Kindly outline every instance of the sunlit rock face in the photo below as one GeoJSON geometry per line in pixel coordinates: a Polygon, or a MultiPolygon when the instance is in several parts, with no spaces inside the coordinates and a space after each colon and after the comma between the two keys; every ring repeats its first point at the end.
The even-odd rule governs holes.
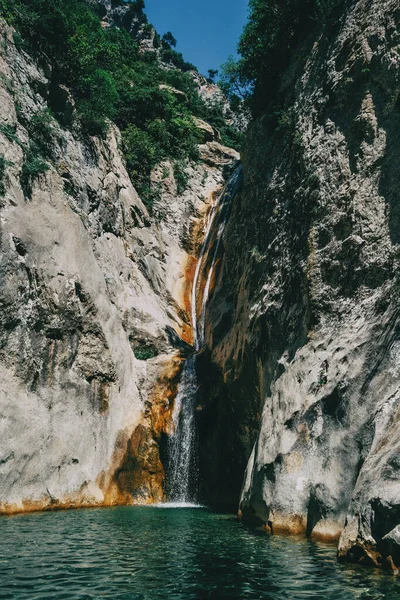
{"type": "Polygon", "coordinates": [[[221,150],[214,152],[209,141],[212,159],[188,169],[188,187],[179,195],[171,164],[164,164],[160,199],[150,216],[128,177],[120,150],[120,132],[111,124],[106,141],[93,138],[84,144],[74,123],[74,105],[67,89],[51,89],[49,64],[42,69],[14,45],[13,31],[1,22],[0,79],[0,143],[6,166],[3,179],[4,193],[0,199],[0,512],[73,506],[162,501],[164,472],[159,453],[159,439],[167,432],[178,379],[187,346],[191,343],[190,304],[190,275],[211,201],[224,183],[223,167],[239,157],[227,148],[221,163],[221,150]],[[25,149],[30,142],[29,122],[46,107],[49,96],[55,94],[64,105],[68,131],[54,121],[48,142],[52,155],[48,170],[34,181],[31,190],[20,187],[25,149]]]}
{"type": "Polygon", "coordinates": [[[217,503],[227,491],[239,504],[244,518],[273,532],[293,532],[339,540],[339,555],[346,559],[400,567],[398,526],[400,521],[399,404],[400,363],[398,274],[400,230],[399,192],[400,72],[399,8],[397,0],[358,1],[344,5],[342,18],[300,48],[283,79],[279,98],[288,100],[288,127],[275,131],[267,117],[260,118],[250,127],[243,159],[244,189],[236,201],[224,238],[225,251],[208,314],[207,347],[198,363],[201,374],[213,373],[215,385],[209,385],[204,374],[198,416],[202,440],[200,456],[204,498],[217,503]],[[242,468],[247,463],[244,482],[242,468]]]}

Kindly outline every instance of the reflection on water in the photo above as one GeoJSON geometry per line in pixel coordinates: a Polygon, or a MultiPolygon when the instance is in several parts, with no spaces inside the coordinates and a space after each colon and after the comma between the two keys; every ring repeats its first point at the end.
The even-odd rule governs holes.
{"type": "Polygon", "coordinates": [[[115,600],[255,598],[268,600],[287,599],[352,600],[400,600],[400,581],[392,576],[359,567],[337,564],[334,547],[302,540],[254,533],[246,529],[230,515],[214,514],[205,509],[178,508],[172,509],[126,507],[112,509],[72,511],[0,518],[0,599],[58,600],[111,599],[115,600]]]}

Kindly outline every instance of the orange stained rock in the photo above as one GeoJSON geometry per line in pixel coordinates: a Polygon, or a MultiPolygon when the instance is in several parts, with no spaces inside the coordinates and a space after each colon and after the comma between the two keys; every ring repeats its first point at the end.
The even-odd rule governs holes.
{"type": "MultiPolygon", "coordinates": [[[[196,270],[197,264],[197,259],[193,256],[189,255],[186,265],[185,272],[185,281],[183,289],[184,305],[185,310],[187,315],[191,315],[192,295],[192,288],[196,270]]],[[[194,334],[192,325],[190,317],[188,317],[188,322],[191,324],[184,324],[182,332],[182,339],[189,344],[192,345],[194,344],[194,334]]]]}
{"type": "Polygon", "coordinates": [[[141,421],[132,433],[121,432],[121,437],[114,453],[114,458],[108,474],[103,474],[98,483],[105,495],[105,504],[109,505],[126,504],[148,504],[164,501],[164,487],[165,472],[160,458],[159,445],[162,434],[169,434],[172,412],[184,359],[177,354],[166,361],[158,381],[149,400],[148,408],[144,411],[141,421]]]}

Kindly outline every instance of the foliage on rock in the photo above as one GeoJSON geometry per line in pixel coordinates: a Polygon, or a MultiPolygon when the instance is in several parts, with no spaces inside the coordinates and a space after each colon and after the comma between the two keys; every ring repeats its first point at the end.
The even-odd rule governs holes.
{"type": "MultiPolygon", "coordinates": [[[[121,128],[129,173],[139,192],[146,196],[150,185],[150,171],[164,159],[196,160],[199,137],[192,116],[201,117],[220,129],[224,143],[234,145],[240,143],[240,136],[225,122],[222,103],[210,106],[200,97],[194,80],[188,71],[196,69],[174,49],[176,40],[169,31],[162,39],[155,33],[160,47],[161,64],[156,52],[144,49],[124,27],[105,26],[98,5],[84,0],[0,0],[0,15],[15,27],[19,46],[35,56],[51,70],[51,88],[48,100],[49,108],[62,124],[66,121],[63,109],[56,100],[61,85],[71,89],[76,113],[83,135],[105,136],[110,119],[121,128]]],[[[129,17],[137,17],[142,25],[154,31],[143,12],[144,2],[129,3],[129,17]]],[[[34,140],[45,159],[41,142],[34,140]]],[[[119,6],[126,6],[127,2],[121,1],[119,6]]]]}
{"type": "Polygon", "coordinates": [[[222,87],[232,100],[244,99],[248,101],[253,111],[257,114],[262,110],[266,100],[270,100],[276,92],[282,74],[288,65],[295,49],[316,27],[336,17],[335,10],[342,2],[338,0],[289,0],[283,3],[278,0],[249,0],[249,19],[243,31],[238,47],[240,58],[237,62],[231,57],[223,67],[221,78],[222,87]]]}

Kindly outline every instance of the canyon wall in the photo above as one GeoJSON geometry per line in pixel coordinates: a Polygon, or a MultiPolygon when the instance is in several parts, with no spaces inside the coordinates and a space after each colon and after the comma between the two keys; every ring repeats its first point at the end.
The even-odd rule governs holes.
{"type": "Polygon", "coordinates": [[[83,138],[78,127],[63,128],[46,113],[49,97],[56,100],[70,120],[75,108],[68,89],[51,83],[51,65],[33,61],[24,51],[14,30],[2,22],[0,58],[0,145],[3,158],[0,206],[0,512],[15,512],[35,509],[162,501],[164,470],[160,457],[160,439],[167,431],[183,358],[192,341],[189,300],[191,276],[208,209],[224,182],[223,169],[239,159],[236,152],[219,144],[217,133],[205,123],[197,122],[203,137],[198,164],[187,167],[187,189],[179,195],[171,164],[165,162],[153,174],[161,189],[150,216],[128,177],[120,149],[119,129],[110,124],[107,139],[83,138]],[[37,157],[29,155],[33,123],[36,137],[46,134],[49,160],[45,169],[37,165],[37,157]]]}
{"type": "Polygon", "coordinates": [[[238,501],[243,518],[272,532],[300,533],[339,541],[339,557],[393,568],[400,567],[400,484],[399,480],[400,342],[399,295],[400,189],[399,183],[400,113],[400,12],[398,0],[362,0],[344,3],[338,17],[296,49],[280,84],[279,97],[282,107],[278,122],[271,118],[271,106],[251,124],[243,157],[244,186],[235,203],[224,237],[224,251],[207,317],[207,345],[198,362],[201,381],[198,417],[200,433],[200,467],[204,481],[202,499],[214,503],[238,501]]]}

